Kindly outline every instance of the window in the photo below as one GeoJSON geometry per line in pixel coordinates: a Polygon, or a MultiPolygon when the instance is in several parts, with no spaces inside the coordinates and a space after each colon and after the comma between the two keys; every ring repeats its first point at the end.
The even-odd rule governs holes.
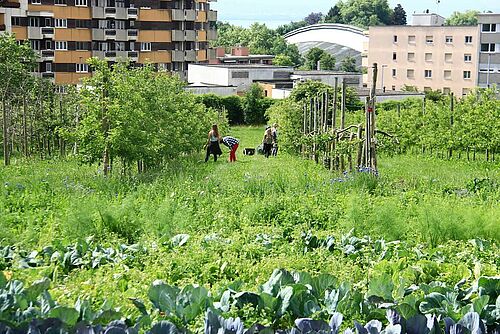
{"type": "Polygon", "coordinates": [[[471,62],[472,60],[472,55],[470,54],[464,54],[464,62],[471,62]]]}
{"type": "Polygon", "coordinates": [[[116,0],[115,4],[117,8],[125,8],[125,2],[120,0],[116,0]]]}
{"type": "Polygon", "coordinates": [[[45,48],[48,50],[52,50],[53,46],[52,48],[52,41],[48,40],[46,40],[45,48]]]}
{"type": "Polygon", "coordinates": [[[88,0],[75,0],[75,6],[86,7],[88,6],[87,1],[88,0]]]}
{"type": "Polygon", "coordinates": [[[52,72],[52,63],[49,62],[45,64],[45,71],[48,72],[52,72]]]}
{"type": "Polygon", "coordinates": [[[20,26],[22,25],[21,21],[21,17],[12,17],[11,20],[11,24],[14,26],[20,26]]]}
{"type": "Polygon", "coordinates": [[[78,28],[89,28],[91,27],[90,22],[91,21],[85,20],[76,19],[75,22],[75,27],[78,28]]]}
{"type": "Polygon", "coordinates": [[[116,51],[125,51],[125,42],[116,42],[115,47],[116,47],[116,51]]]}
{"type": "Polygon", "coordinates": [[[445,62],[449,62],[448,63],[452,62],[452,54],[450,53],[445,53],[445,62]]]}
{"type": "Polygon", "coordinates": [[[393,84],[391,88],[393,92],[394,91],[396,90],[396,86],[394,85],[393,84]]]}
{"type": "Polygon", "coordinates": [[[444,79],[447,80],[451,80],[451,70],[445,70],[444,73],[444,79]]]}
{"type": "Polygon", "coordinates": [[[453,37],[451,36],[446,36],[445,38],[445,42],[446,44],[450,44],[453,43],[453,37]]]}
{"type": "Polygon", "coordinates": [[[116,29],[125,29],[125,21],[116,21],[116,29]]]}
{"type": "Polygon", "coordinates": [[[40,25],[40,18],[38,17],[29,17],[29,21],[28,22],[30,27],[39,27],[40,25]]]}
{"type": "Polygon", "coordinates": [[[30,40],[30,44],[32,49],[35,50],[41,50],[41,47],[40,40],[30,40]]]}
{"type": "Polygon", "coordinates": [[[396,69],[392,69],[392,76],[395,77],[396,77],[397,74],[397,70],[396,69]]]}
{"type": "Polygon", "coordinates": [[[66,0],[55,0],[55,5],[67,5],[66,0]]]}
{"type": "Polygon", "coordinates": [[[408,43],[410,44],[414,44],[416,43],[416,39],[415,35],[412,35],[408,36],[408,43]]]}
{"type": "Polygon", "coordinates": [[[463,78],[466,79],[471,79],[471,71],[463,71],[463,78]]]}
{"type": "Polygon", "coordinates": [[[424,77],[427,78],[432,78],[432,70],[425,70],[424,73],[424,77]]]}
{"type": "Polygon", "coordinates": [[[463,88],[462,90],[462,94],[463,96],[467,96],[470,92],[471,90],[468,88],[463,88]]]}
{"type": "Polygon", "coordinates": [[[67,50],[67,42],[65,41],[55,41],[55,50],[67,50]]]}
{"type": "Polygon", "coordinates": [[[75,50],[78,51],[87,51],[88,49],[88,42],[77,42],[79,41],[75,42],[75,50]]]}
{"type": "Polygon", "coordinates": [[[32,4],[37,5],[41,5],[41,0],[32,0],[31,3],[32,4]]]}
{"type": "Polygon", "coordinates": [[[493,43],[482,43],[481,46],[481,52],[495,52],[495,44],[493,43]]]}
{"type": "Polygon", "coordinates": [[[414,62],[415,60],[415,53],[408,53],[407,58],[408,61],[410,62],[414,62]]]}
{"type": "Polygon", "coordinates": [[[58,28],[67,28],[67,19],[62,19],[56,18],[54,22],[55,22],[55,27],[58,28]]]}
{"type": "Polygon", "coordinates": [[[151,46],[151,42],[142,42],[141,45],[141,51],[151,51],[152,47],[151,46]]]}
{"type": "Polygon", "coordinates": [[[88,64],[76,64],[76,72],[79,73],[88,73],[88,64]]]}
{"type": "Polygon", "coordinates": [[[496,32],[496,24],[482,24],[482,32],[496,32]]]}
{"type": "Polygon", "coordinates": [[[52,25],[52,20],[49,18],[45,18],[44,23],[44,27],[51,27],[52,25]]]}
{"type": "Polygon", "coordinates": [[[425,61],[427,62],[431,62],[432,60],[432,53],[425,53],[425,61]]]}
{"type": "Polygon", "coordinates": [[[448,87],[443,87],[443,94],[448,95],[451,93],[451,89],[448,87]]]}
{"type": "Polygon", "coordinates": [[[397,43],[398,41],[398,37],[399,36],[395,35],[393,37],[393,43],[397,43]]]}
{"type": "Polygon", "coordinates": [[[426,43],[428,44],[432,44],[433,42],[433,37],[432,35],[428,35],[427,37],[426,35],[426,43]]]}
{"type": "Polygon", "coordinates": [[[104,42],[98,42],[98,50],[101,51],[108,51],[108,43],[104,42]]]}
{"type": "Polygon", "coordinates": [[[407,78],[409,78],[413,79],[414,77],[414,69],[407,69],[407,78]]]}
{"type": "Polygon", "coordinates": [[[465,36],[465,44],[472,44],[472,36],[465,36]]]}
{"type": "Polygon", "coordinates": [[[397,60],[397,53],[395,52],[393,52],[393,54],[392,58],[394,61],[397,60]]]}

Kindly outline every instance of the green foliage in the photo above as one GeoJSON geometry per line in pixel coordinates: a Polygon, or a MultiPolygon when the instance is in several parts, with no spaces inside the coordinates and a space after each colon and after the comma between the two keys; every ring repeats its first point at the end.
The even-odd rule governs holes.
{"type": "Polygon", "coordinates": [[[81,93],[85,113],[76,130],[76,136],[80,143],[80,154],[85,161],[92,163],[100,160],[106,151],[110,152],[111,158],[120,158],[126,166],[136,161],[142,161],[149,167],[157,166],[162,160],[197,151],[203,146],[207,130],[212,122],[224,122],[213,109],[206,110],[203,104],[197,103],[194,96],[184,91],[182,81],[165,73],[156,73],[151,66],[129,70],[126,64],[118,64],[108,68],[107,63],[93,58],[90,63],[94,69],[93,76],[86,81],[81,93]]]}
{"type": "Polygon", "coordinates": [[[243,99],[239,96],[235,95],[222,97],[218,95],[214,94],[205,94],[196,96],[196,99],[205,105],[206,108],[211,108],[219,112],[225,110],[227,114],[228,120],[231,125],[240,124],[244,124],[244,118],[243,99]]]}
{"type": "Polygon", "coordinates": [[[402,6],[400,5],[402,4],[397,4],[393,11],[392,24],[393,25],[406,25],[407,23],[407,17],[406,12],[402,6]]]}
{"type": "Polygon", "coordinates": [[[377,0],[373,1],[369,0],[348,0],[346,1],[340,1],[335,5],[339,8],[343,23],[353,25],[364,28],[371,26],[384,25],[389,25],[392,23],[393,11],[389,6],[388,0],[377,0]]]}
{"type": "Polygon", "coordinates": [[[341,62],[339,68],[340,71],[351,72],[359,72],[359,70],[356,65],[356,61],[354,57],[350,56],[348,56],[341,60],[341,62]]]}
{"type": "Polygon", "coordinates": [[[269,28],[264,24],[254,23],[248,28],[234,26],[228,23],[222,23],[218,22],[218,38],[215,42],[215,46],[227,47],[242,46],[249,47],[251,54],[265,54],[278,55],[282,54],[288,56],[296,67],[301,64],[301,57],[296,45],[288,44],[280,32],[269,28]]]}
{"type": "Polygon", "coordinates": [[[450,26],[476,26],[478,23],[477,15],[479,14],[479,11],[475,10],[468,10],[464,12],[462,12],[454,11],[450,17],[446,19],[445,24],[445,25],[450,26]]]}
{"type": "Polygon", "coordinates": [[[340,8],[338,4],[337,4],[330,8],[324,19],[324,22],[327,23],[340,23],[340,24],[344,23],[342,17],[340,10],[340,8]]]}
{"type": "Polygon", "coordinates": [[[289,56],[282,54],[280,54],[276,56],[273,61],[273,65],[280,66],[293,66],[295,65],[291,58],[289,56]]]}
{"type": "Polygon", "coordinates": [[[245,115],[245,124],[265,124],[267,121],[266,115],[266,111],[270,106],[273,102],[270,98],[265,98],[262,87],[258,84],[254,83],[246,93],[244,97],[243,104],[245,115]]]}
{"type": "Polygon", "coordinates": [[[308,70],[316,70],[318,67],[318,62],[320,65],[320,70],[334,70],[336,61],[334,57],[323,50],[319,48],[315,47],[309,50],[305,56],[305,62],[304,67],[308,70]]]}
{"type": "Polygon", "coordinates": [[[309,24],[308,23],[304,21],[299,21],[295,22],[291,22],[288,24],[283,25],[278,27],[276,30],[277,34],[283,36],[288,33],[292,31],[296,30],[300,28],[305,27],[309,24]]]}

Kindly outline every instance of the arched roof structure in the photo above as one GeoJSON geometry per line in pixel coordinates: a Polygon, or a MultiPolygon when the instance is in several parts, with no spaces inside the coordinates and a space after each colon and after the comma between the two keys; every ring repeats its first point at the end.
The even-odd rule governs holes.
{"type": "Polygon", "coordinates": [[[306,54],[312,47],[319,47],[335,57],[338,64],[344,57],[351,56],[355,58],[358,66],[361,66],[361,57],[368,43],[368,35],[363,29],[353,26],[341,24],[317,24],[297,29],[288,33],[284,37],[288,43],[297,45],[301,54],[306,54]]]}

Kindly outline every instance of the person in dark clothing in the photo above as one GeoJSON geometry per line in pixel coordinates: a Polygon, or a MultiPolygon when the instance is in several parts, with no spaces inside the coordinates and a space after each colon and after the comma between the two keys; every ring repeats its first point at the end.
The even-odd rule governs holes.
{"type": "Polygon", "coordinates": [[[267,126],[264,134],[263,141],[263,151],[266,158],[268,158],[271,154],[271,152],[273,144],[273,137],[271,129],[271,127],[267,126]]]}
{"type": "Polygon", "coordinates": [[[239,140],[235,138],[230,136],[225,136],[227,137],[223,137],[222,142],[223,144],[229,148],[230,148],[231,151],[230,152],[229,162],[236,162],[236,154],[235,156],[236,151],[238,148],[239,144],[239,140]]]}
{"type": "Polygon", "coordinates": [[[213,124],[212,128],[208,134],[208,138],[206,146],[207,151],[206,152],[205,162],[208,162],[210,155],[213,154],[214,158],[214,162],[216,162],[218,157],[218,156],[222,155],[222,152],[219,143],[221,141],[221,137],[219,133],[217,124],[213,124]]]}
{"type": "Polygon", "coordinates": [[[273,141],[272,154],[273,156],[277,156],[278,150],[278,132],[277,127],[278,129],[278,124],[276,123],[275,122],[271,128],[272,135],[273,137],[273,141]]]}

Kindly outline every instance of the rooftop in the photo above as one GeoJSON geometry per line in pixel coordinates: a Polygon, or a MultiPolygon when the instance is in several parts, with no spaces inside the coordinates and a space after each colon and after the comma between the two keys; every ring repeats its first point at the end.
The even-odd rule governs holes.
{"type": "Polygon", "coordinates": [[[319,76],[323,76],[340,75],[338,76],[345,75],[362,75],[362,73],[354,72],[334,71],[323,71],[313,70],[305,71],[297,70],[299,71],[294,71],[293,75],[303,75],[305,76],[310,75],[319,76]]]}
{"type": "Polygon", "coordinates": [[[264,64],[190,64],[190,66],[197,66],[212,67],[219,68],[240,69],[279,69],[293,71],[293,67],[285,66],[268,65],[264,64]]]}

